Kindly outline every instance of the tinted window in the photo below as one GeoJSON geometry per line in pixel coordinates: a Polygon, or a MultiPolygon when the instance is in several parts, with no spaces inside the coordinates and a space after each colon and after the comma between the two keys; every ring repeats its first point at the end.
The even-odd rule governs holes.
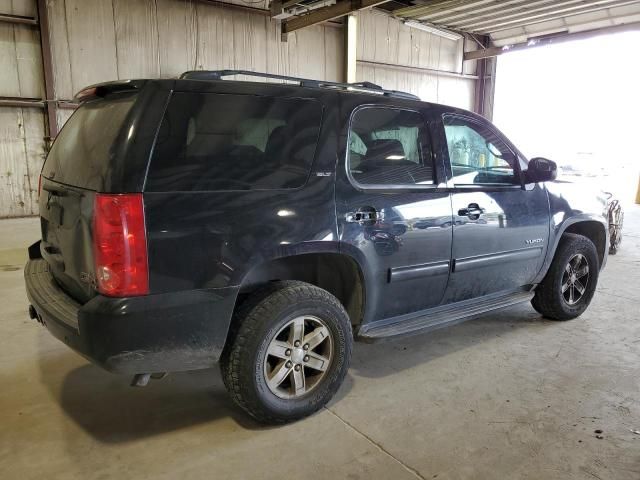
{"type": "Polygon", "coordinates": [[[100,189],[106,174],[112,166],[111,163],[120,144],[117,140],[122,131],[128,114],[137,97],[133,94],[115,94],[102,99],[97,99],[83,103],[69,119],[57,137],[48,156],[43,169],[43,175],[58,182],[90,189],[100,189]]]}
{"type": "Polygon", "coordinates": [[[516,157],[495,132],[485,125],[458,117],[446,116],[444,120],[445,131],[454,184],[458,185],[477,184],[505,184],[512,185],[518,183],[515,166],[516,157]]]}
{"type": "Polygon", "coordinates": [[[146,191],[159,191],[236,190],[294,188],[304,184],[309,174],[315,151],[321,122],[322,108],[318,101],[299,99],[279,99],[247,95],[235,95],[204,93],[175,93],[172,97],[160,129],[148,175],[146,191]]]}
{"type": "Polygon", "coordinates": [[[423,117],[417,112],[405,110],[380,107],[371,107],[358,110],[353,117],[350,129],[348,155],[348,167],[353,178],[361,185],[399,185],[434,184],[433,163],[427,139],[428,139],[423,117]]]}

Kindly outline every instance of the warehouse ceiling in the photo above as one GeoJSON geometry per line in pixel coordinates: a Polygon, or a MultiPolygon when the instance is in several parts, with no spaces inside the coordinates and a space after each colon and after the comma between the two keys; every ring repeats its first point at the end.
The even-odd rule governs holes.
{"type": "Polygon", "coordinates": [[[560,33],[573,33],[604,28],[619,25],[640,22],[640,0],[514,0],[505,1],[483,0],[437,0],[429,1],[417,0],[414,5],[392,10],[393,15],[409,20],[414,20],[448,29],[490,36],[494,44],[499,46],[527,41],[529,38],[560,33]]]}
{"type": "Polygon", "coordinates": [[[640,27],[640,0],[508,0],[504,1],[488,0],[271,0],[271,16],[283,20],[283,34],[315,24],[344,16],[361,9],[375,7],[403,20],[417,22],[433,27],[487,36],[491,38],[493,45],[499,47],[527,42],[532,39],[606,29],[635,24],[640,27]]]}

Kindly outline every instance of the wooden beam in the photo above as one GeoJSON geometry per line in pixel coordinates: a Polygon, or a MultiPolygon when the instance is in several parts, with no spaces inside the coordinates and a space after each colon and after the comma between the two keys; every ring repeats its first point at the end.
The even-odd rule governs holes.
{"type": "Polygon", "coordinates": [[[514,51],[525,50],[537,47],[591,38],[595,36],[617,32],[630,31],[636,31],[640,30],[640,22],[635,23],[625,24],[604,28],[571,33],[558,34],[536,38],[530,38],[528,41],[499,47],[492,47],[481,50],[472,51],[464,53],[464,60],[474,60],[498,56],[502,54],[514,51]]]}
{"type": "Polygon", "coordinates": [[[285,35],[294,31],[347,15],[355,11],[373,7],[385,3],[390,0],[340,0],[335,4],[330,6],[317,9],[307,14],[290,18],[282,23],[282,34],[285,35]]]}

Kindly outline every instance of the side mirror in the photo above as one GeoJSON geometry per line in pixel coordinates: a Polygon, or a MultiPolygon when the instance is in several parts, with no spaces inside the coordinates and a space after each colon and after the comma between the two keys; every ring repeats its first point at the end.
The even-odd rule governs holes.
{"type": "Polygon", "coordinates": [[[557,166],[555,162],[541,157],[537,157],[530,160],[528,164],[528,169],[526,172],[526,182],[529,183],[552,181],[557,178],[557,166]]]}

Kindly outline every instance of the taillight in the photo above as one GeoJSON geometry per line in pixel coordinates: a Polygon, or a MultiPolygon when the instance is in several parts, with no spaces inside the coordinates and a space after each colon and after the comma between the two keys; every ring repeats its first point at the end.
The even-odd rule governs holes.
{"type": "Polygon", "coordinates": [[[93,233],[94,260],[98,291],[104,295],[118,297],[145,295],[149,293],[147,251],[143,202],[142,194],[96,194],[94,208],[93,233]]]}

